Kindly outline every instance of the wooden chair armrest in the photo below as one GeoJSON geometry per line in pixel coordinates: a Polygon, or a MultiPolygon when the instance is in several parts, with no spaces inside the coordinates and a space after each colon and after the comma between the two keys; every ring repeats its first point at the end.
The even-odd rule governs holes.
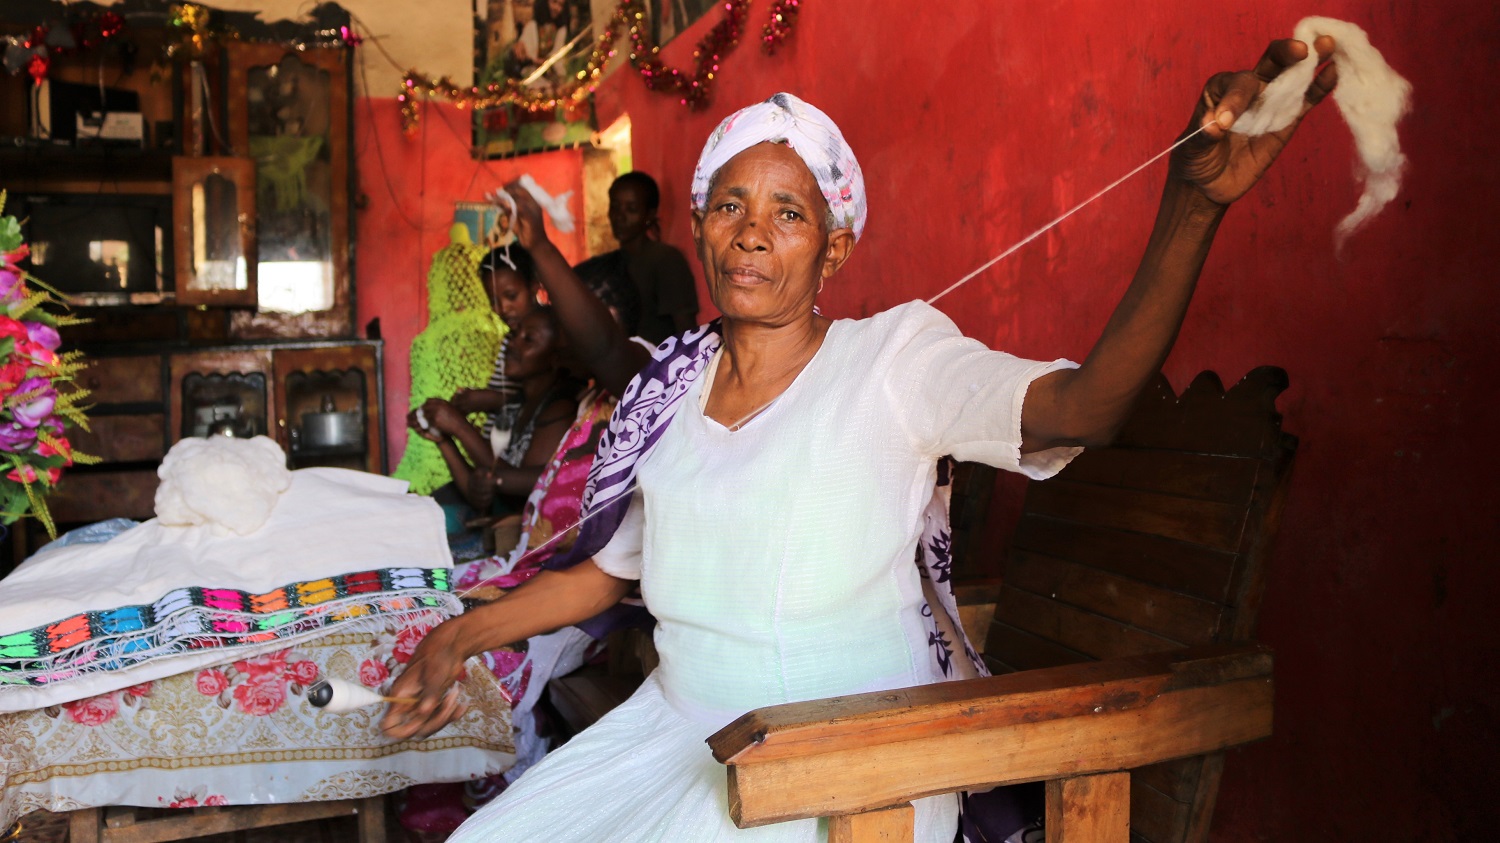
{"type": "Polygon", "coordinates": [[[947,792],[1121,770],[1214,751],[1268,736],[1272,730],[1273,658],[1269,649],[1255,643],[1208,646],[964,681],[767,707],[748,713],[708,739],[715,757],[728,766],[730,814],[744,828],[809,817],[855,814],[947,792]]]}

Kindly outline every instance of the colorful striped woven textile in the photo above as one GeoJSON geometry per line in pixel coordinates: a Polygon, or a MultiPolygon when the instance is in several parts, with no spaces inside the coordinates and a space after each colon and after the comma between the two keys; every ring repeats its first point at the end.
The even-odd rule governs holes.
{"type": "Polygon", "coordinates": [[[0,694],[6,686],[38,686],[70,679],[85,673],[125,670],[155,658],[214,648],[258,647],[269,642],[303,637],[337,624],[420,612],[451,616],[462,610],[451,589],[449,568],[382,568],[293,583],[259,594],[220,588],[190,587],[173,589],[152,603],[77,614],[30,629],[0,636],[0,694]]]}

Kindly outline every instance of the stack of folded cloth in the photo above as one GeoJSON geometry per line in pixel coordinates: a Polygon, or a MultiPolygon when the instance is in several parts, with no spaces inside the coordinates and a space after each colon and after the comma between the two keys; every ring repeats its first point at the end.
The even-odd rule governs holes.
{"type": "Polygon", "coordinates": [[[217,437],[180,441],[162,463],[155,518],[103,542],[45,548],[0,582],[0,712],[29,710],[64,703],[215,664],[283,648],[330,633],[356,631],[402,620],[429,625],[462,611],[449,583],[450,561],[443,513],[430,498],[407,495],[405,481],[340,469],[318,468],[286,471],[284,453],[269,439],[240,440],[217,437]]]}

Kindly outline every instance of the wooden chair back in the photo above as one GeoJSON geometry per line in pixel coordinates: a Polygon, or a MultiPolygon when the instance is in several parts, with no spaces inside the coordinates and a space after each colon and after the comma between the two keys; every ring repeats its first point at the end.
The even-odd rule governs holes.
{"type": "MultiPolygon", "coordinates": [[[[1113,446],[1086,451],[1055,478],[1030,484],[1012,545],[1002,566],[1002,582],[983,655],[995,675],[1252,638],[1263,590],[1267,550],[1279,521],[1298,440],[1282,431],[1275,400],[1288,384],[1282,369],[1261,366],[1227,391],[1213,372],[1201,373],[1179,398],[1161,375],[1146,390],[1113,446]]],[[[1206,839],[1223,762],[1222,752],[1139,768],[1131,775],[1131,840],[1146,843],[1193,843],[1206,839]]]]}

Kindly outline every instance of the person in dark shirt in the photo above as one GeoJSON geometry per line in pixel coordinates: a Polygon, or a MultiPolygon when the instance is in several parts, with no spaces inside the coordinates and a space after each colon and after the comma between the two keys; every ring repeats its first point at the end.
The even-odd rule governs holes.
{"type": "Polygon", "coordinates": [[[687,259],[678,249],[652,238],[653,229],[658,228],[659,189],[654,179],[646,173],[634,170],[617,178],[609,189],[609,219],[612,231],[627,262],[627,270],[639,293],[641,313],[637,335],[653,343],[658,343],[667,337],[688,330],[697,324],[698,303],[695,280],[687,259]]]}

